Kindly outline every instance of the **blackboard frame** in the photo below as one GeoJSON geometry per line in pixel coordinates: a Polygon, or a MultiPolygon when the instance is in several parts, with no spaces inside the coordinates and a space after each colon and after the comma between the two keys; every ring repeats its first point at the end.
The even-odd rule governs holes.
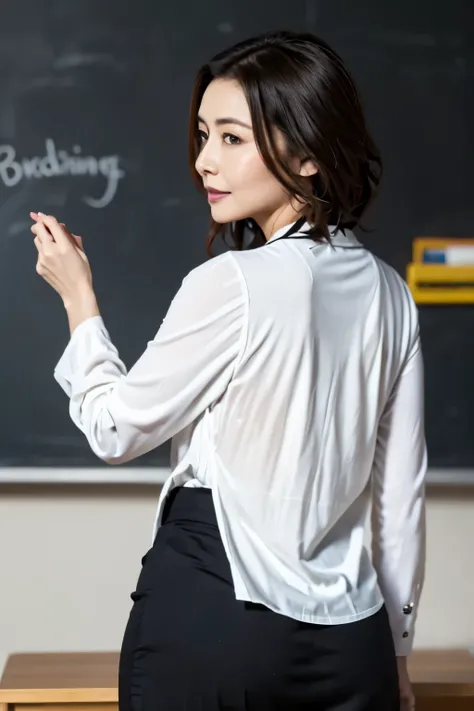
{"type": "MultiPolygon", "coordinates": [[[[68,468],[6,467],[0,468],[0,494],[2,485],[41,485],[61,484],[90,485],[123,485],[138,486],[147,485],[154,486],[163,484],[171,472],[171,468],[161,467],[152,468],[125,466],[119,467],[111,466],[96,468],[87,467],[68,468]]],[[[474,486],[474,469],[464,468],[456,468],[450,469],[434,468],[428,470],[426,482],[429,487],[469,487],[474,486]]]]}
{"type": "MultiPolygon", "coordinates": [[[[111,211],[84,207],[83,195],[101,196],[103,186],[79,181],[49,190],[45,181],[28,182],[23,189],[0,187],[0,320],[4,317],[9,328],[0,356],[6,401],[17,410],[4,415],[0,448],[0,485],[3,481],[80,480],[82,471],[108,480],[110,469],[95,464],[79,434],[66,425],[67,403],[55,389],[51,371],[67,339],[67,326],[54,297],[34,274],[34,258],[26,217],[30,209],[55,212],[85,234],[105,321],[125,362],[130,366],[154,331],[185,274],[205,258],[206,210],[187,183],[185,137],[187,108],[193,73],[213,52],[252,33],[283,27],[319,33],[343,55],[361,91],[369,122],[384,157],[385,169],[381,193],[369,223],[376,231],[359,237],[373,252],[394,266],[403,277],[411,255],[412,239],[421,236],[471,237],[474,230],[471,157],[474,153],[474,100],[470,88],[474,80],[474,3],[470,0],[451,0],[448,13],[442,0],[400,0],[396,3],[366,3],[362,9],[350,0],[306,0],[274,4],[270,18],[264,3],[252,3],[251,13],[244,2],[225,5],[214,0],[201,7],[186,1],[162,5],[149,0],[113,0],[73,2],[69,0],[18,0],[0,7],[0,144],[11,143],[20,155],[33,156],[46,142],[51,116],[71,107],[64,99],[71,81],[88,97],[89,76],[110,78],[104,97],[112,107],[122,107],[120,89],[127,86],[126,105],[135,107],[134,116],[122,114],[108,132],[99,111],[74,128],[57,119],[56,148],[72,150],[74,142],[87,135],[91,140],[82,147],[103,156],[114,152],[113,143],[137,128],[164,139],[159,146],[124,142],[123,168],[128,177],[119,180],[120,203],[111,211]],[[114,236],[114,247],[122,262],[114,275],[108,272],[106,233],[111,224],[124,228],[114,236]],[[133,289],[136,308],[150,301],[154,279],[160,284],[155,301],[137,324],[129,300],[133,289]],[[159,92],[175,92],[174,112],[161,112],[159,92]],[[8,364],[25,362],[34,348],[35,365],[11,374],[8,364]],[[46,431],[42,405],[46,400],[57,430],[46,431]],[[17,437],[24,407],[29,407],[29,430],[17,437]],[[159,68],[155,85],[139,69],[143,66],[159,68]],[[18,297],[9,279],[25,300],[15,312],[8,301],[18,297]],[[132,270],[156,263],[139,281],[132,270]],[[151,172],[158,155],[164,172],[151,172]],[[30,72],[44,69],[43,84],[30,72]],[[150,231],[158,222],[161,230],[158,239],[150,231]],[[48,324],[43,329],[40,314],[48,314],[48,324]],[[125,47],[130,47],[130,55],[119,58],[125,47]],[[35,393],[39,373],[44,382],[35,393]],[[148,113],[140,111],[150,101],[148,113]]],[[[474,482],[474,367],[474,309],[420,307],[420,316],[427,377],[427,429],[431,483],[455,485],[474,482]]],[[[160,449],[109,478],[142,482],[167,467],[168,449],[160,449]]]]}

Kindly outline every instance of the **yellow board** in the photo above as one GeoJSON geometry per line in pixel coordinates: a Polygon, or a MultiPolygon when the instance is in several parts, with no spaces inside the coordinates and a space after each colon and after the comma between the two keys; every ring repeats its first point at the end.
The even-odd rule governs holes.
{"type": "Polygon", "coordinates": [[[474,245],[474,239],[432,238],[415,238],[413,242],[413,261],[407,265],[406,280],[415,301],[421,304],[474,304],[474,265],[456,266],[441,264],[423,263],[424,249],[442,249],[455,245],[474,245]]]}

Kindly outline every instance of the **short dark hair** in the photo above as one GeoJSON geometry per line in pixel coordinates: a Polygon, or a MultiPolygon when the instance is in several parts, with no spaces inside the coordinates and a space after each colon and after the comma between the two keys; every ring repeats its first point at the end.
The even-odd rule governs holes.
{"type": "MultiPolygon", "coordinates": [[[[214,79],[234,79],[242,87],[249,105],[255,140],[265,165],[294,198],[298,197],[305,205],[304,214],[313,227],[310,234],[314,240],[330,239],[328,225],[349,229],[359,226],[362,217],[374,196],[382,174],[382,164],[380,154],[368,130],[360,97],[353,81],[340,56],[322,40],[312,34],[281,31],[266,34],[243,41],[218,54],[200,69],[195,80],[190,109],[189,150],[191,172],[199,190],[204,191],[202,180],[194,167],[199,151],[197,116],[204,92],[214,79]],[[301,178],[290,170],[287,158],[293,156],[310,159],[318,166],[318,172],[310,178],[301,178]],[[286,140],[287,154],[281,156],[276,147],[272,128],[277,128],[286,140]]],[[[265,238],[259,227],[251,220],[240,220],[230,225],[231,246],[238,251],[245,248],[245,229],[249,227],[254,237],[247,248],[264,244],[265,238]]],[[[212,220],[207,239],[207,253],[212,256],[211,245],[218,234],[225,236],[226,226],[212,220]]]]}

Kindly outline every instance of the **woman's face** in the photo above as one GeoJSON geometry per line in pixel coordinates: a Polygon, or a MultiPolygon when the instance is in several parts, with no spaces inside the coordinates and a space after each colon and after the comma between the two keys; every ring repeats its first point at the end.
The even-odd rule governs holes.
{"type": "MultiPolygon", "coordinates": [[[[204,93],[199,111],[198,124],[200,151],[196,161],[196,168],[208,193],[208,198],[213,219],[222,224],[244,219],[253,218],[263,231],[267,239],[278,229],[298,219],[302,205],[291,199],[285,189],[266,167],[255,143],[250,112],[244,92],[236,81],[225,79],[214,79],[204,93]],[[225,194],[212,194],[213,189],[225,194]]],[[[277,142],[283,147],[281,136],[277,136],[277,142]]]]}

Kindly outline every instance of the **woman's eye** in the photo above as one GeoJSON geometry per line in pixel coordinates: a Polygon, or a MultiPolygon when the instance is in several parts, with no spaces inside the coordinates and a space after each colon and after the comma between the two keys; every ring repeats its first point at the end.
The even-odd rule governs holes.
{"type": "Polygon", "coordinates": [[[240,143],[240,138],[232,134],[227,133],[223,135],[223,137],[225,142],[230,145],[236,145],[240,143]]]}
{"type": "Polygon", "coordinates": [[[199,143],[201,143],[207,139],[207,135],[204,131],[199,129],[197,132],[197,138],[199,143]]]}

